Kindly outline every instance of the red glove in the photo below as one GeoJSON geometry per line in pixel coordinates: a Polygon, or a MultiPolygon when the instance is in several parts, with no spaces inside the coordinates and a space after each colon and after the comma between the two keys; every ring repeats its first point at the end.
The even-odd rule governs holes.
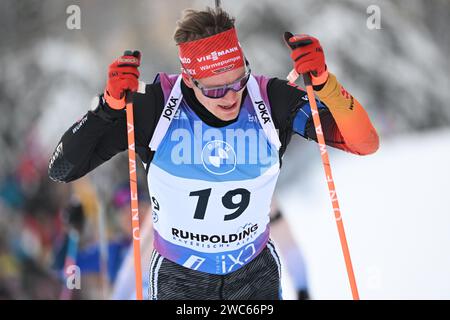
{"type": "Polygon", "coordinates": [[[125,100],[125,95],[127,91],[133,92],[138,90],[138,79],[140,74],[138,70],[141,56],[139,51],[125,51],[123,56],[120,57],[109,66],[108,75],[108,79],[104,95],[104,97],[109,107],[119,110],[124,108],[126,103],[125,100]]]}
{"type": "Polygon", "coordinates": [[[317,38],[307,35],[294,35],[289,32],[285,32],[284,36],[286,43],[292,51],[291,53],[291,57],[294,62],[294,67],[297,73],[302,74],[310,72],[313,85],[320,85],[325,83],[328,78],[328,71],[325,62],[325,58],[323,50],[317,38]]]}

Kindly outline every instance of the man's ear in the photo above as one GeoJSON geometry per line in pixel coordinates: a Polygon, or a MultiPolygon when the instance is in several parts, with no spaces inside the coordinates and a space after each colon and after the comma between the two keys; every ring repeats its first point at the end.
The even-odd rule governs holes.
{"type": "Polygon", "coordinates": [[[193,87],[194,86],[191,78],[183,77],[183,80],[186,86],[192,89],[193,87]]]}

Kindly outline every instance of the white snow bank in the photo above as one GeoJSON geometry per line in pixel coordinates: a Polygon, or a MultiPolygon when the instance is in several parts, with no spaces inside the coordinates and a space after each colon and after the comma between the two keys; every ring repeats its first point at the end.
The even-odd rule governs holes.
{"type": "MultiPolygon", "coordinates": [[[[450,129],[397,137],[389,141],[381,140],[381,149],[373,156],[360,157],[342,152],[334,152],[330,155],[331,163],[360,294],[362,299],[450,299],[450,210],[448,206],[450,171],[450,129]]],[[[301,246],[308,266],[312,294],[315,299],[351,299],[343,257],[319,154],[317,150],[316,165],[310,174],[310,180],[302,182],[279,195],[280,199],[301,246]]],[[[310,148],[318,148],[311,143],[310,148]]]]}

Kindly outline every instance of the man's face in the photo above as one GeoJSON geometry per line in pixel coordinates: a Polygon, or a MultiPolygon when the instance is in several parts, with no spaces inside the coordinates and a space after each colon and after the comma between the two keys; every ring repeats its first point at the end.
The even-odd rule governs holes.
{"type": "MultiPolygon", "coordinates": [[[[198,89],[190,78],[186,85],[194,90],[195,95],[199,102],[209,111],[218,118],[224,121],[228,121],[237,118],[240,108],[243,90],[236,92],[229,90],[224,97],[215,99],[206,97],[199,88],[198,89]]],[[[214,87],[221,86],[232,83],[242,77],[245,72],[245,68],[243,67],[218,75],[206,78],[198,79],[198,82],[205,87],[214,87]]]]}

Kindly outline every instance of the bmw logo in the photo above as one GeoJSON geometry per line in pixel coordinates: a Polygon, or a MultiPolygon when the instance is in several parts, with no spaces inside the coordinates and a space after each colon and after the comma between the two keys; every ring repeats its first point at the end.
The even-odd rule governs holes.
{"type": "Polygon", "coordinates": [[[227,143],[221,140],[214,140],[207,143],[203,148],[201,157],[204,168],[209,172],[216,175],[223,175],[231,172],[235,169],[236,165],[236,156],[235,152],[231,146],[227,143]]]}

